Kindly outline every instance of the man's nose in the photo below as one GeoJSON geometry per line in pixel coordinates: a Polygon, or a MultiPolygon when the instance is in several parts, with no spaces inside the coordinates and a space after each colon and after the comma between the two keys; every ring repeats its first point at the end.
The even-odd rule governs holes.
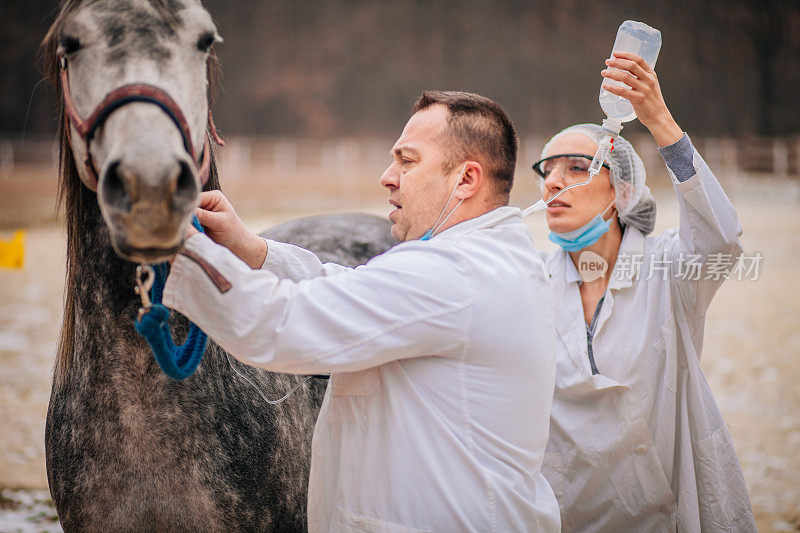
{"type": "Polygon", "coordinates": [[[396,170],[394,164],[390,164],[381,176],[380,180],[380,184],[384,187],[391,189],[399,187],[399,174],[396,170]]]}

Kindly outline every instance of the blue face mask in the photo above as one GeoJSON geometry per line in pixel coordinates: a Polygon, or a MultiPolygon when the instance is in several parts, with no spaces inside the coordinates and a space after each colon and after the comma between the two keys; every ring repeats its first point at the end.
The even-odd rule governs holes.
{"type": "Polygon", "coordinates": [[[562,233],[558,233],[551,231],[548,237],[550,241],[558,245],[566,251],[571,252],[577,251],[592,245],[598,241],[602,235],[606,233],[610,228],[608,222],[602,217],[614,203],[612,202],[603,212],[599,214],[586,224],[581,227],[569,232],[562,233]]]}

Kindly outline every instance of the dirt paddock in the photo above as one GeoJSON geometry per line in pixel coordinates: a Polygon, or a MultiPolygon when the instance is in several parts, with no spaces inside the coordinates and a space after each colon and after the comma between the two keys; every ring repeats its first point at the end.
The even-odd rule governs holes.
{"type": "MultiPolygon", "coordinates": [[[[748,181],[741,178],[725,183],[740,214],[745,231],[743,239],[746,254],[762,253],[763,259],[758,280],[729,281],[721,288],[708,314],[702,365],[730,429],[744,471],[760,531],[800,531],[800,410],[800,253],[800,201],[796,182],[773,180],[748,181]]],[[[47,484],[44,466],[44,423],[62,305],[64,238],[60,223],[40,223],[53,207],[48,193],[48,203],[28,225],[24,270],[0,270],[0,489],[0,531],[58,530],[47,502],[47,484]]],[[[297,216],[321,211],[362,210],[385,215],[389,211],[381,192],[375,187],[343,195],[333,203],[324,193],[316,204],[305,202],[302,209],[294,208],[295,200],[289,199],[279,203],[254,203],[251,189],[230,189],[235,204],[243,206],[243,216],[251,229],[261,229],[297,216]]],[[[677,223],[677,205],[668,188],[658,190],[659,208],[657,232],[677,223]]],[[[10,201],[0,202],[0,239],[10,239],[16,221],[25,219],[10,201]]],[[[538,245],[549,248],[541,217],[528,220],[538,245]]],[[[516,205],[525,202],[517,194],[516,205]]]]}

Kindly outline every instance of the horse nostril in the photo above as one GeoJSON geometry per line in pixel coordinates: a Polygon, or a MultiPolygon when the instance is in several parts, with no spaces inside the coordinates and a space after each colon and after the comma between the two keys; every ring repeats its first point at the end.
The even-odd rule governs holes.
{"type": "Polygon", "coordinates": [[[184,213],[194,207],[198,191],[195,174],[191,164],[174,158],[165,158],[161,161],[141,158],[127,160],[124,158],[110,162],[100,180],[99,198],[106,206],[118,212],[129,213],[139,205],[143,207],[159,204],[168,209],[184,213]]]}
{"type": "Polygon", "coordinates": [[[113,206],[118,209],[129,213],[131,206],[130,197],[124,183],[124,179],[120,173],[120,162],[118,161],[109,165],[107,170],[101,181],[101,190],[102,198],[106,205],[113,206]]]}
{"type": "Polygon", "coordinates": [[[175,199],[177,203],[183,201],[193,203],[197,193],[197,187],[195,177],[189,165],[186,162],[182,161],[179,163],[180,167],[180,171],[177,177],[175,193],[175,199]]]}

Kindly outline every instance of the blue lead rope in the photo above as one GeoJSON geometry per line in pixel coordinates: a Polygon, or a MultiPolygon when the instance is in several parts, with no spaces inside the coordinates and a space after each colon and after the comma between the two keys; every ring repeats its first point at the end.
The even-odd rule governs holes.
{"type": "MultiPolygon", "coordinates": [[[[190,323],[189,331],[185,343],[179,347],[175,345],[168,324],[170,311],[161,303],[165,284],[169,269],[168,263],[154,264],[155,278],[150,293],[152,305],[148,312],[135,322],[135,330],[146,339],[151,348],[157,362],[164,373],[174,380],[182,380],[192,375],[199,364],[204,354],[207,342],[207,336],[195,323],[190,323]]],[[[193,226],[203,233],[203,229],[195,215],[192,221],[193,226]]]]}

